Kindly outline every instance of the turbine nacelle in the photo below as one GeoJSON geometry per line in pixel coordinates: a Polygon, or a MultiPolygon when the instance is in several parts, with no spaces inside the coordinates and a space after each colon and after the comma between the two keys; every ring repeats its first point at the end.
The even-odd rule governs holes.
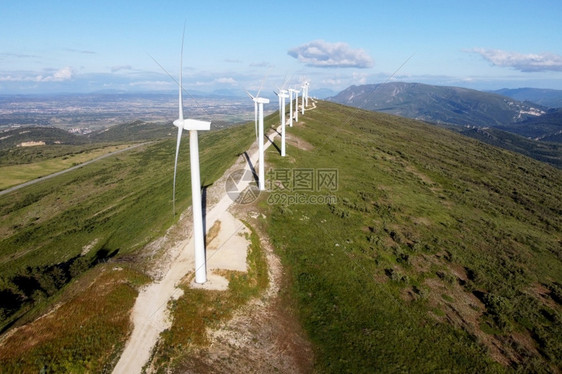
{"type": "Polygon", "coordinates": [[[194,119],[178,119],[173,122],[173,123],[176,127],[188,130],[206,131],[211,129],[210,128],[211,122],[198,120],[194,119]]]}
{"type": "Polygon", "coordinates": [[[266,104],[270,103],[270,100],[266,98],[258,97],[252,97],[252,98],[255,103],[262,104],[266,104]]]}

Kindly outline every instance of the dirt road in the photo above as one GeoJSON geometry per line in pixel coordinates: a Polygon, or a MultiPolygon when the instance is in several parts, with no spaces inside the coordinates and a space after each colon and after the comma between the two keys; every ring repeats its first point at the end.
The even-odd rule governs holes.
{"type": "MultiPolygon", "coordinates": [[[[173,260],[161,280],[153,283],[142,289],[135,303],[132,314],[133,332],[127,343],[119,361],[114,369],[113,373],[140,373],[143,367],[150,357],[151,352],[158,339],[161,332],[171,325],[167,306],[169,301],[182,295],[181,289],[177,287],[179,283],[189,271],[193,271],[194,263],[194,247],[193,238],[191,237],[179,243],[172,250],[173,260]]],[[[219,201],[207,212],[205,219],[207,229],[211,228],[216,221],[221,221],[221,235],[227,238],[234,238],[238,232],[245,229],[244,225],[233,219],[228,210],[234,200],[231,192],[227,195],[224,189],[219,201]],[[231,227],[231,234],[225,234],[225,227],[231,227]]],[[[225,280],[220,277],[210,273],[207,282],[201,287],[215,289],[225,289],[225,280]]],[[[239,251],[230,249],[235,253],[244,250],[244,256],[232,256],[236,258],[243,258],[243,265],[245,266],[245,252],[249,243],[240,240],[234,245],[239,251]]],[[[242,192],[251,182],[243,180],[236,185],[242,192]]],[[[259,155],[257,151],[250,156],[251,165],[256,165],[259,155]]],[[[212,251],[208,251],[208,268],[211,269],[213,255],[212,251]]],[[[225,265],[234,263],[234,259],[222,261],[225,265]]],[[[273,141],[277,133],[273,132],[269,137],[273,141]]],[[[267,142],[263,148],[266,149],[270,146],[271,142],[267,142]]],[[[246,162],[245,167],[249,171],[251,166],[246,162]]],[[[228,254],[222,250],[220,258],[228,254]]],[[[223,248],[233,248],[231,246],[223,246],[223,248]]]]}
{"type": "MultiPolygon", "coordinates": [[[[148,361],[161,332],[171,325],[168,308],[169,301],[178,298],[184,292],[177,286],[189,271],[193,271],[194,265],[194,245],[192,236],[172,247],[172,260],[163,271],[163,277],[142,289],[133,308],[132,315],[133,331],[117,364],[112,373],[117,374],[141,373],[143,367],[148,361]]],[[[241,156],[239,162],[225,172],[221,180],[215,183],[221,190],[215,192],[215,200],[219,200],[205,214],[206,227],[208,231],[217,221],[221,221],[221,227],[215,243],[215,249],[207,247],[207,266],[210,271],[214,268],[240,270],[246,266],[246,252],[249,243],[244,239],[244,235],[236,235],[246,230],[245,226],[231,215],[228,211],[236,198],[232,190],[227,194],[224,188],[224,180],[232,175],[232,171],[238,170],[243,166],[247,172],[251,173],[258,161],[259,155],[256,145],[246,153],[251,155],[247,159],[241,156]]],[[[198,287],[212,289],[225,289],[228,285],[227,280],[209,271],[207,282],[203,285],[194,285],[198,287]]],[[[238,193],[242,192],[254,181],[250,178],[245,178],[236,183],[238,193]]],[[[270,132],[267,137],[269,141],[264,144],[264,151],[271,145],[280,130],[270,132]]]]}

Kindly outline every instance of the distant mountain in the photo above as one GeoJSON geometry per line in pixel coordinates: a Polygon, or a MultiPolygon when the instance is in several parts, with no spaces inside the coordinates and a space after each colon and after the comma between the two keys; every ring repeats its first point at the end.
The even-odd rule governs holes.
{"type": "Polygon", "coordinates": [[[546,113],[547,108],[530,103],[517,101],[501,95],[463,88],[428,85],[417,83],[407,83],[398,82],[393,83],[352,86],[327,100],[369,110],[389,113],[429,122],[486,127],[508,126],[546,113]]]}
{"type": "Polygon", "coordinates": [[[490,92],[513,98],[520,101],[528,101],[548,107],[555,108],[562,108],[562,90],[530,88],[507,89],[506,88],[490,92]]]}
{"type": "Polygon", "coordinates": [[[211,92],[211,96],[233,97],[238,97],[236,98],[243,97],[247,97],[246,94],[243,90],[239,89],[217,89],[211,92]]]}

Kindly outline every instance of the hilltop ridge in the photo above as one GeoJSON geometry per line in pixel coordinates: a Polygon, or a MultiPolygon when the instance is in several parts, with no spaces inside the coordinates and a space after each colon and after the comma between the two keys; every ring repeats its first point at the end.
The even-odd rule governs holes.
{"type": "Polygon", "coordinates": [[[502,372],[511,370],[557,372],[562,355],[561,331],[562,227],[562,171],[524,156],[497,148],[428,124],[391,115],[360,110],[328,102],[318,102],[318,108],[290,132],[312,145],[308,150],[290,148],[288,159],[270,158],[274,168],[319,170],[328,166],[338,170],[338,190],[308,192],[309,195],[327,194],[336,197],[338,203],[267,206],[268,232],[293,280],[291,295],[296,299],[303,323],[318,351],[317,370],[328,372],[376,370],[392,372],[403,371],[427,372],[440,370],[455,371],[502,372]]]}

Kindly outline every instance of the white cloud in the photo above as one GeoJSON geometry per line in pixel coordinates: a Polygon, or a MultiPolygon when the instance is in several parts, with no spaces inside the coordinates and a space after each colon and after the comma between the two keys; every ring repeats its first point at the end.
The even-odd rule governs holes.
{"type": "Polygon", "coordinates": [[[371,68],[374,64],[373,59],[362,49],[353,49],[346,43],[340,42],[332,43],[321,40],[316,40],[306,44],[293,48],[288,51],[289,55],[295,58],[299,61],[313,67],[333,67],[340,68],[344,67],[359,68],[371,68]]]}
{"type": "Polygon", "coordinates": [[[229,84],[236,85],[237,83],[237,81],[231,77],[222,77],[214,80],[216,81],[214,82],[224,84],[229,84]]]}
{"type": "Polygon", "coordinates": [[[64,81],[72,79],[73,73],[72,68],[70,67],[65,67],[58,70],[51,75],[44,77],[38,76],[38,81],[45,82],[57,82],[64,81]]]}
{"type": "Polygon", "coordinates": [[[325,79],[321,80],[321,83],[325,85],[334,86],[340,86],[346,84],[347,82],[341,79],[337,79],[329,78],[327,79],[325,79]]]}
{"type": "Polygon", "coordinates": [[[494,49],[475,48],[469,51],[480,54],[483,58],[491,63],[495,66],[508,67],[524,72],[555,71],[562,71],[562,56],[550,53],[532,54],[520,54],[520,53],[494,49]]]}
{"type": "Polygon", "coordinates": [[[73,78],[73,71],[71,67],[65,67],[48,74],[41,74],[26,72],[18,72],[18,73],[0,76],[0,81],[9,82],[60,82],[70,80],[73,78]]]}
{"type": "Polygon", "coordinates": [[[119,65],[117,66],[112,66],[111,68],[111,72],[117,72],[123,70],[132,70],[132,66],[130,65],[119,65]]]}
{"type": "Polygon", "coordinates": [[[365,84],[367,83],[368,75],[364,73],[354,72],[352,75],[354,81],[358,83],[356,84],[365,84]]]}

